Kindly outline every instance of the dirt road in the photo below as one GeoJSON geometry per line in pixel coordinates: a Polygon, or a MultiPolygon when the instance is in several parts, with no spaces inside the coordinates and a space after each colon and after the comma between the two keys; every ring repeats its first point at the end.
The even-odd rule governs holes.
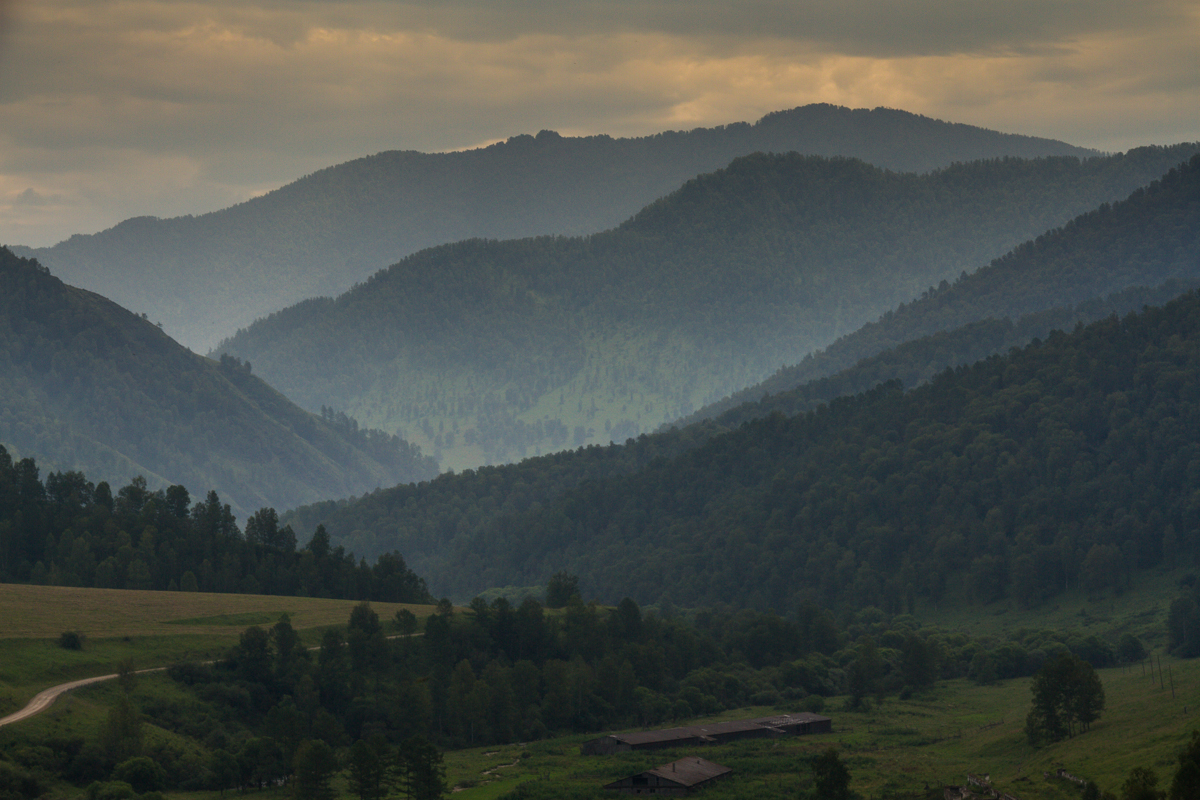
{"type": "Polygon", "coordinates": [[[118,677],[116,673],[83,679],[58,685],[45,690],[36,695],[24,708],[5,717],[0,719],[0,727],[14,723],[35,715],[45,710],[62,694],[82,686],[114,679],[118,677]]]}
{"type": "MultiPolygon", "coordinates": [[[[46,689],[35,696],[25,707],[14,713],[0,719],[0,727],[20,721],[40,713],[48,708],[63,694],[80,687],[100,682],[117,679],[118,673],[82,679],[62,684],[46,689]]],[[[139,674],[150,672],[160,671],[166,668],[159,667],[135,671],[139,674]]]]}

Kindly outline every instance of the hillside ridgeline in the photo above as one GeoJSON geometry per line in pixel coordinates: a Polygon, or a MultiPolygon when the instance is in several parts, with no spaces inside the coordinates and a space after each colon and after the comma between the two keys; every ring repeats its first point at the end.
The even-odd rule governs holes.
{"type": "Polygon", "coordinates": [[[1197,225],[1200,219],[1200,162],[1193,156],[1189,162],[1142,190],[1135,191],[1125,202],[1101,207],[1074,220],[1061,231],[1052,231],[1013,250],[984,268],[928,292],[795,364],[782,369],[762,383],[737,392],[678,421],[682,425],[714,417],[742,404],[785,391],[839,371],[886,348],[984,319],[1035,314],[1051,307],[1079,303],[1134,285],[1156,286],[1165,281],[1192,281],[1199,274],[1197,225]]]}
{"type": "MultiPolygon", "coordinates": [[[[613,230],[581,239],[543,238],[504,242],[472,240],[417,253],[336,299],[312,299],[260,321],[223,344],[218,350],[251,361],[265,378],[305,407],[338,406],[364,422],[417,442],[446,466],[462,469],[590,443],[619,442],[670,421],[749,383],[949,279],[1107,200],[1125,196],[1196,151],[1193,146],[1142,149],[1111,158],[1006,160],[961,164],[925,175],[895,174],[851,159],[752,155],[691,182],[613,230]]],[[[1127,284],[1085,295],[1102,296],[1127,284]]]]}
{"type": "Polygon", "coordinates": [[[852,156],[892,170],[927,171],[957,162],[999,157],[1090,156],[1096,153],[1057,141],[1001,133],[882,108],[873,110],[814,105],[768,115],[757,122],[626,139],[599,136],[569,138],[550,131],[514,137],[486,148],[452,153],[386,152],[327,168],[237,206],[196,217],[131,219],[96,235],[77,235],[53,247],[18,252],[36,258],[69,283],[90,289],[163,323],[172,337],[201,352],[260,316],[309,297],[339,293],[383,267],[426,247],[473,237],[514,238],[545,234],[581,235],[610,228],[694,176],[723,167],[736,157],[760,151],[852,156]]]}
{"type": "Polygon", "coordinates": [[[242,515],[263,506],[288,507],[342,493],[358,493],[378,486],[429,478],[437,473],[437,465],[417,448],[393,436],[363,429],[343,414],[326,411],[322,417],[303,411],[251,373],[251,365],[228,357],[215,362],[186,350],[148,321],[95,294],[66,285],[34,260],[23,259],[0,247],[0,280],[5,288],[0,303],[0,442],[57,470],[83,470],[93,480],[122,484],[140,473],[153,489],[178,484],[214,488],[242,515]]]}

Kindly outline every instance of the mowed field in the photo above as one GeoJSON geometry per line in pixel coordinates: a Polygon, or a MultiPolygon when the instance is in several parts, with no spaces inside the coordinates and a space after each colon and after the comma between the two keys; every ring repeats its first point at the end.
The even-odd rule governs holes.
{"type": "MultiPolygon", "coordinates": [[[[41,690],[71,680],[113,673],[121,661],[130,660],[138,670],[187,661],[202,661],[221,657],[248,626],[271,627],[285,614],[309,647],[317,644],[324,628],[345,624],[357,601],[275,596],[121,590],[0,584],[0,717],[17,709],[41,690]],[[77,631],[85,637],[82,651],[66,650],[59,646],[60,635],[67,631],[77,631]]],[[[434,607],[389,603],[370,604],[385,624],[403,607],[422,618],[433,612],[434,607]]]]}
{"type": "MultiPolygon", "coordinates": [[[[0,584],[0,639],[57,638],[63,631],[77,631],[90,638],[227,634],[254,625],[271,626],[286,612],[292,625],[298,629],[309,629],[345,623],[357,601],[277,596],[147,591],[0,584]]],[[[390,603],[371,603],[382,621],[390,620],[401,608],[408,608],[419,617],[432,613],[433,607],[390,603]]]]}

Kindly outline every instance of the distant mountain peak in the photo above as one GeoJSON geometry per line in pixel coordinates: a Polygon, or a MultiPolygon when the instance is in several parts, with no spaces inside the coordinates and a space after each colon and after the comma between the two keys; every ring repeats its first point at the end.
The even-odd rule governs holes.
{"type": "Polygon", "coordinates": [[[73,285],[97,291],[127,307],[147,311],[178,340],[201,353],[258,318],[307,297],[340,293],[378,270],[424,248],[467,238],[509,239],[535,235],[582,235],[609,229],[697,175],[725,167],[733,158],[760,151],[852,156],[891,170],[923,172],[960,161],[1002,156],[1095,155],[1092,151],[1053,141],[952,124],[889,109],[855,109],[817,104],[769,114],[753,124],[741,123],[627,138],[599,135],[569,138],[549,130],[516,136],[490,147],[443,153],[388,151],[323,169],[273,191],[221,211],[173,219],[136,218],[94,235],[77,235],[53,247],[19,251],[37,257],[73,285]]]}

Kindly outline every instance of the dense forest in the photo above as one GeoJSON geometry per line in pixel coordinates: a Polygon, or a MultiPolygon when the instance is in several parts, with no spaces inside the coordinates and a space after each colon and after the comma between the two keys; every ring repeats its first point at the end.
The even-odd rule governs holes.
{"type": "Polygon", "coordinates": [[[986,318],[1017,317],[1055,306],[1083,302],[1133,285],[1156,286],[1165,281],[1195,281],[1200,267],[1196,255],[1200,248],[1200,160],[1195,157],[1122,202],[1105,205],[1019,247],[976,272],[929,289],[921,297],[890,312],[757,385],[741,391],[690,416],[684,423],[710,417],[767,394],[774,394],[836,372],[888,347],[986,318]]]}
{"type": "Polygon", "coordinates": [[[693,181],[613,230],[584,238],[541,238],[503,242],[476,240],[435,248],[411,256],[336,299],[311,299],[260,321],[218,348],[253,363],[265,378],[307,408],[333,403],[366,423],[414,440],[450,468],[508,461],[566,447],[623,440],[655,428],[764,375],[946,280],[1108,199],[1120,198],[1195,152],[1195,146],[1143,149],[1105,159],[1010,159],[957,165],[925,175],[890,173],[857,160],[755,155],[693,181]]]}
{"type": "MultiPolygon", "coordinates": [[[[490,503],[443,511],[454,481],[480,486],[504,470],[441,478],[427,486],[389,491],[390,508],[371,497],[333,511],[348,527],[330,524],[334,536],[398,546],[437,593],[468,597],[491,585],[532,585],[565,568],[606,597],[700,606],[733,601],[755,608],[788,608],[808,592],[829,609],[877,606],[896,613],[920,602],[986,602],[1007,596],[1032,605],[1072,586],[1099,592],[1126,586],[1134,569],[1194,559],[1200,522],[1191,499],[1198,488],[1200,406],[1195,377],[1200,366],[1200,297],[1190,293],[1160,309],[1101,321],[1069,334],[1056,331],[1021,350],[944,372],[908,394],[895,381],[790,418],[774,413],[670,458],[660,456],[633,473],[586,482],[548,503],[529,504],[523,513],[493,513],[490,503]]],[[[590,448],[603,463],[607,449],[590,448]]],[[[528,477],[538,460],[521,465],[528,477]]],[[[625,459],[640,445],[624,447],[625,459]]]]}
{"type": "Polygon", "coordinates": [[[264,507],[247,519],[243,534],[231,511],[214,490],[194,505],[186,488],[178,484],[152,492],[140,476],[114,493],[108,482],[92,483],[80,472],[52,472],[42,482],[36,462],[31,457],[15,461],[0,445],[0,581],[104,588],[273,594],[420,603],[433,601],[422,579],[412,572],[398,553],[381,554],[372,567],[331,543],[323,528],[318,528],[307,545],[299,550],[292,526],[280,524],[276,510],[264,507]]]}
{"type": "Polygon", "coordinates": [[[322,417],[302,410],[252,374],[251,364],[228,356],[212,362],[181,347],[155,326],[99,296],[64,284],[34,260],[20,258],[0,247],[0,281],[6,289],[0,297],[0,443],[58,470],[82,470],[94,480],[118,484],[142,474],[154,489],[174,484],[215,487],[240,516],[262,506],[287,507],[337,494],[362,492],[380,486],[429,478],[437,474],[437,465],[416,447],[390,434],[361,429],[346,414],[327,410],[322,417]]]}
{"type": "Polygon", "coordinates": [[[999,157],[1092,156],[1095,152],[1051,140],[1001,133],[883,108],[873,110],[814,105],[771,114],[756,122],[627,139],[605,136],[563,137],[551,131],[519,136],[485,148],[452,153],[386,152],[325,169],[240,205],[201,216],[170,219],[135,218],[95,235],[79,235],[50,248],[19,251],[36,258],[70,283],[98,292],[135,311],[166,322],[169,335],[200,352],[210,349],[219,339],[267,313],[308,297],[341,292],[383,267],[423,248],[473,237],[512,238],[548,234],[582,235],[610,228],[694,176],[726,166],[733,158],[760,151],[852,156],[892,170],[925,171],[960,162],[999,157]]]}

